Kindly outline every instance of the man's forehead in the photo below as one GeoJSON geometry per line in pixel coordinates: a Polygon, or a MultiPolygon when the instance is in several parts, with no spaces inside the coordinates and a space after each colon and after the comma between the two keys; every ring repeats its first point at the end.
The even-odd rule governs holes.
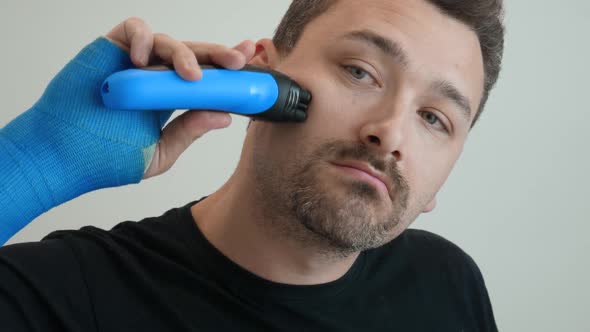
{"type": "Polygon", "coordinates": [[[431,2],[424,0],[339,0],[328,11],[312,22],[314,33],[323,38],[335,39],[356,30],[370,30],[395,41],[409,49],[411,45],[433,45],[438,41],[444,40],[450,42],[448,46],[459,47],[464,50],[474,46],[479,51],[479,42],[475,33],[470,27],[443,12],[431,2]]]}
{"type": "MultiPolygon", "coordinates": [[[[325,14],[338,16],[341,15],[346,16],[350,19],[355,19],[367,21],[378,20],[397,20],[404,18],[416,19],[421,15],[426,15],[432,17],[444,14],[432,2],[425,0],[338,0],[325,14]]],[[[346,21],[342,23],[347,23],[351,21],[346,21]]]]}

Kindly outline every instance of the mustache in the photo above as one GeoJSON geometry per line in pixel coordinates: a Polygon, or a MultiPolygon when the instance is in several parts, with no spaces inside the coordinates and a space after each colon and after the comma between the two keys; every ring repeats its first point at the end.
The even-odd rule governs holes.
{"type": "Polygon", "coordinates": [[[338,159],[350,159],[363,161],[369,164],[378,171],[382,172],[391,180],[402,197],[402,201],[406,201],[409,191],[409,187],[408,183],[399,170],[397,162],[393,156],[388,161],[376,156],[374,152],[365,144],[346,141],[332,141],[323,145],[319,152],[324,157],[328,156],[338,159]]]}

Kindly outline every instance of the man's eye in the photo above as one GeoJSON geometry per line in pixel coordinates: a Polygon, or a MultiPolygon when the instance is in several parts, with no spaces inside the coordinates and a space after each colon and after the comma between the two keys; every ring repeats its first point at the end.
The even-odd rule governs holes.
{"type": "Polygon", "coordinates": [[[372,76],[368,72],[357,66],[352,65],[348,65],[343,67],[356,79],[360,81],[361,80],[368,77],[372,80],[372,76]]]}
{"type": "Polygon", "coordinates": [[[421,116],[427,123],[440,130],[447,131],[448,133],[448,130],[444,124],[437,115],[436,116],[433,112],[427,111],[421,111],[420,114],[421,116]]]}

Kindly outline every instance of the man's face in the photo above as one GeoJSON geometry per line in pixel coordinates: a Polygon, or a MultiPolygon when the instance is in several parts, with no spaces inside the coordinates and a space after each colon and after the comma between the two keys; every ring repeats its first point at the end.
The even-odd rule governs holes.
{"type": "Polygon", "coordinates": [[[260,190],[271,205],[292,216],[317,238],[342,252],[352,252],[380,246],[400,234],[420,213],[433,209],[436,194],[448,176],[462,149],[480,101],[483,89],[483,67],[480,46],[476,36],[468,27],[444,14],[426,1],[406,0],[341,0],[327,12],[309,23],[294,49],[287,57],[277,60],[275,69],[290,76],[314,94],[305,124],[274,124],[256,121],[248,130],[253,139],[252,164],[260,190]]]}

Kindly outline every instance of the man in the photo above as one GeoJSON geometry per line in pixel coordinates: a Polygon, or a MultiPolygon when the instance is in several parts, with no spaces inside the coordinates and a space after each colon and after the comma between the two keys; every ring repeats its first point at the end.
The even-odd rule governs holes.
{"type": "MultiPolygon", "coordinates": [[[[106,232],[89,226],[78,231],[55,232],[40,242],[6,247],[0,250],[0,322],[10,331],[273,331],[497,331],[483,278],[473,260],[459,248],[430,232],[406,229],[419,214],[435,208],[435,196],[450,172],[498,76],[503,44],[500,1],[371,0],[294,0],[272,40],[240,43],[234,50],[212,45],[179,42],[163,34],[153,35],[141,20],[130,18],[107,35],[112,43],[101,38],[87,48],[56,77],[38,104],[30,111],[76,120],[83,115],[70,116],[69,105],[88,118],[102,114],[63,132],[58,153],[74,134],[87,139],[80,130],[92,131],[91,139],[97,140],[105,133],[92,125],[108,123],[106,112],[91,113],[92,97],[106,70],[120,69],[117,46],[128,51],[135,66],[144,66],[158,59],[171,64],[184,79],[199,79],[198,63],[214,63],[230,68],[241,68],[246,62],[284,72],[314,94],[305,124],[282,124],[251,121],[237,170],[219,190],[202,200],[137,223],[125,222],[106,232]],[[51,91],[55,85],[77,92],[69,97],[51,91]]],[[[156,146],[148,138],[129,150],[105,143],[90,155],[80,149],[88,181],[114,174],[97,166],[96,155],[124,158],[138,150],[151,161],[143,177],[162,174],[191,142],[207,130],[228,125],[227,115],[199,111],[186,113],[165,128],[156,146]]],[[[66,200],[84,192],[127,181],[118,179],[73,189],[68,179],[48,184],[54,201],[66,200]]],[[[30,141],[18,125],[9,125],[4,134],[6,143],[30,141]]],[[[162,118],[141,119],[137,123],[162,125],[162,118]]],[[[31,121],[45,115],[26,115],[14,121],[31,121]]]]}

